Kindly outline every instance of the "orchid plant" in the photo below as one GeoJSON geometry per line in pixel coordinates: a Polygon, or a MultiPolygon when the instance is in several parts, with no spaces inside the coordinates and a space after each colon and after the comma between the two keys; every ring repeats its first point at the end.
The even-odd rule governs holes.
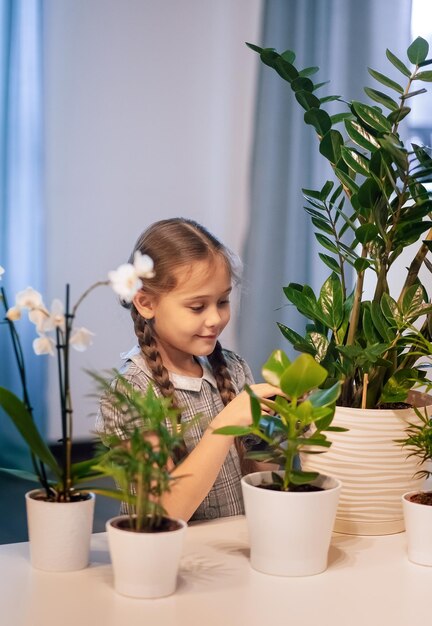
{"type": "MultiPolygon", "coordinates": [[[[65,307],[59,299],[53,300],[50,310],[45,306],[42,295],[31,287],[17,293],[14,306],[9,307],[4,287],[0,288],[1,298],[5,312],[4,324],[8,327],[21,382],[22,400],[5,387],[0,387],[0,406],[12,420],[31,452],[34,473],[8,468],[0,469],[25,479],[39,482],[44,490],[47,499],[51,501],[68,502],[82,497],[75,485],[102,476],[94,467],[95,460],[91,459],[78,463],[72,463],[72,422],[73,414],[69,375],[70,347],[81,352],[91,345],[94,334],[84,327],[74,328],[74,322],[79,306],[92,291],[101,286],[111,286],[123,301],[130,302],[142,286],[142,279],[154,277],[153,259],[136,251],[133,263],[122,264],[117,270],[108,273],[108,279],[94,283],[80,296],[74,306],[70,302],[70,286],[66,285],[65,307]],[[27,310],[29,319],[35,326],[37,336],[33,342],[34,352],[38,355],[48,354],[57,358],[61,414],[62,446],[61,463],[57,461],[39,431],[33,418],[33,411],[28,392],[26,369],[19,335],[15,324],[27,310]]],[[[94,489],[100,493],[111,495],[108,490],[94,489]]],[[[0,281],[5,270],[0,266],[0,281]]]]}

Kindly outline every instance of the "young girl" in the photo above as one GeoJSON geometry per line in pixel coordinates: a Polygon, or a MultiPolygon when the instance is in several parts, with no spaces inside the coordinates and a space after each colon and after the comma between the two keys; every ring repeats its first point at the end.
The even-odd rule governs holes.
{"type": "MultiPolygon", "coordinates": [[[[155,277],[143,280],[143,286],[129,305],[139,345],[124,356],[126,363],[121,371],[130,383],[145,392],[151,382],[156,393],[173,397],[176,405],[182,409],[181,423],[193,422],[185,435],[183,459],[172,460],[172,476],[184,475],[163,498],[162,504],[170,517],[196,520],[244,514],[240,480],[243,473],[248,469],[243,458],[243,444],[232,437],[212,434],[215,429],[227,425],[247,425],[251,423],[250,400],[244,389],[245,384],[251,385],[255,393],[262,398],[274,396],[278,390],[269,384],[254,384],[250,370],[244,360],[232,352],[221,348],[218,337],[229,322],[231,285],[237,278],[233,254],[203,227],[192,220],[177,218],[156,222],[139,237],[131,257],[138,251],[153,258],[155,277]],[[201,416],[197,422],[192,420],[197,414],[201,416]]],[[[107,402],[102,399],[97,430],[103,431],[104,423],[115,424],[121,418],[107,402]]]]}

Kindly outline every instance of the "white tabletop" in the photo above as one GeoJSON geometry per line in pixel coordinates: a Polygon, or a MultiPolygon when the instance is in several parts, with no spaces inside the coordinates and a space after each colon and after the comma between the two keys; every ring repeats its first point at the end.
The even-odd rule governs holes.
{"type": "Polygon", "coordinates": [[[252,570],[248,558],[249,551],[246,520],[242,517],[220,519],[189,527],[183,555],[177,592],[171,597],[155,600],[140,600],[123,597],[114,592],[106,533],[92,535],[91,567],[80,572],[56,574],[33,570],[28,561],[28,543],[0,545],[0,622],[2,626],[199,626],[266,626],[340,625],[349,626],[410,626],[430,623],[431,609],[432,569],[412,564],[407,560],[404,534],[381,537],[359,537],[337,534],[333,535],[327,571],[316,576],[301,578],[286,578],[269,576],[252,570]]]}

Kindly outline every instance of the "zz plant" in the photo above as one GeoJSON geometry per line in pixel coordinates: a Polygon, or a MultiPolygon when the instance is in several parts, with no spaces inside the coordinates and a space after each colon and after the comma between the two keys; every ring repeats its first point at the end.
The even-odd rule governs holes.
{"type": "Polygon", "coordinates": [[[312,78],[318,67],[296,68],[294,51],[288,50],[280,54],[273,49],[246,44],[260,55],[262,62],[274,69],[287,83],[300,106],[305,110],[304,121],[316,130],[319,153],[330,163],[334,175],[319,190],[303,189],[307,204],[306,209],[316,229],[315,236],[325,251],[318,255],[331,272],[317,296],[309,285],[291,283],[283,290],[287,298],[309,321],[304,337],[282,324],[280,330],[296,349],[311,355],[328,370],[328,387],[338,380],[343,381],[339,403],[344,406],[371,408],[387,403],[405,401],[409,390],[424,378],[425,372],[417,363],[419,358],[430,354],[428,341],[432,335],[432,306],[426,287],[419,278],[419,270],[423,265],[431,272],[432,264],[427,257],[432,248],[432,193],[426,186],[432,182],[431,149],[417,145],[406,146],[402,139],[402,127],[409,117],[411,99],[425,92],[424,83],[432,82],[432,71],[423,69],[432,63],[427,42],[419,37],[408,47],[406,64],[387,49],[387,59],[399,72],[401,80],[397,81],[369,67],[369,74],[381,87],[365,87],[365,93],[372,102],[346,101],[335,95],[320,97],[317,93],[324,83],[314,83],[312,78]],[[396,260],[407,247],[416,243],[420,244],[408,265],[400,292],[391,295],[388,278],[396,260]],[[364,280],[366,272],[374,276],[373,296],[364,298],[364,280]],[[325,107],[329,101],[339,101],[346,109],[334,116],[326,112],[325,107]]]}
{"type": "Polygon", "coordinates": [[[241,436],[252,435],[262,440],[266,445],[266,450],[246,453],[248,459],[278,464],[283,470],[282,476],[274,471],[272,475],[274,486],[281,491],[291,491],[310,483],[318,477],[318,472],[304,471],[296,467],[295,460],[299,453],[315,454],[323,452],[332,445],[325,433],[329,431],[344,431],[344,428],[331,426],[334,415],[336,401],[340,393],[340,383],[336,382],[331,387],[324,389],[317,388],[327,379],[327,371],[310,355],[305,353],[300,355],[292,363],[282,350],[277,350],[272,353],[262,369],[263,378],[269,383],[281,389],[285,396],[276,396],[274,400],[259,399],[249,387],[245,388],[250,396],[253,423],[247,427],[227,426],[214,431],[218,434],[241,436]],[[271,413],[263,415],[261,405],[267,406],[271,413]]]}

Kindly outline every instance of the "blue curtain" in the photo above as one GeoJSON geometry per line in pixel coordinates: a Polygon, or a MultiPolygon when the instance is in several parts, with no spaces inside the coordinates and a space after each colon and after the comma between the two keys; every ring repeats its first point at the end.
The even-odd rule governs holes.
{"type": "MultiPolygon", "coordinates": [[[[248,360],[256,377],[260,378],[260,368],[272,350],[280,347],[290,353],[290,347],[277,328],[276,321],[282,322],[302,334],[306,321],[293,307],[288,306],[282,290],[289,282],[308,283],[317,292],[330,272],[318,258],[319,247],[313,234],[313,228],[305,211],[301,188],[319,189],[332,176],[328,161],[319,155],[316,136],[312,128],[304,124],[302,111],[288,86],[272,69],[260,64],[256,111],[254,144],[250,173],[250,221],[243,257],[245,268],[238,329],[240,353],[248,360]]],[[[364,98],[363,87],[374,83],[367,71],[368,66],[392,75],[392,66],[386,61],[385,50],[389,48],[404,59],[410,36],[411,0],[271,0],[267,0],[264,5],[262,38],[257,45],[276,48],[279,52],[289,49],[296,51],[298,67],[319,66],[321,71],[313,77],[318,82],[331,80],[331,84],[321,89],[320,95],[339,94],[350,100],[364,98]]],[[[326,109],[332,113],[342,110],[334,103],[326,109]]]]}
{"type": "MultiPolygon", "coordinates": [[[[42,291],[44,254],[43,239],[42,168],[42,0],[0,0],[0,116],[1,132],[0,165],[0,265],[6,269],[2,282],[6,290],[10,306],[14,304],[15,293],[29,286],[42,291]]],[[[44,359],[33,354],[32,345],[34,330],[26,320],[20,320],[17,325],[23,345],[31,400],[36,418],[43,432],[45,374],[46,364],[44,359]]],[[[29,455],[12,425],[4,414],[0,414],[0,466],[29,467],[29,455]]],[[[0,384],[21,395],[18,373],[6,325],[0,324],[0,384]]],[[[3,306],[1,305],[0,318],[3,319],[3,306]]]]}

